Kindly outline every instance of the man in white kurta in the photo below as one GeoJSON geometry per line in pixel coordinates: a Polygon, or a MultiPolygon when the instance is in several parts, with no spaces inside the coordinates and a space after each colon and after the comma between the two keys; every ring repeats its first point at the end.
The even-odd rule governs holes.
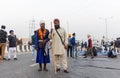
{"type": "Polygon", "coordinates": [[[56,72],[59,72],[60,70],[60,65],[61,67],[60,62],[62,65],[65,73],[68,73],[67,68],[68,68],[67,65],[67,57],[66,56],[67,52],[66,51],[68,43],[67,36],[66,32],[64,28],[61,28],[59,23],[60,23],[58,19],[56,19],[54,20],[55,28],[56,29],[51,29],[51,32],[50,37],[52,41],[52,50],[54,57],[54,61],[56,64],[56,72]],[[61,40],[58,34],[59,33],[61,37],[61,40]],[[56,31],[57,29],[58,33],[56,31]],[[63,40],[64,44],[62,42],[63,40]]]}

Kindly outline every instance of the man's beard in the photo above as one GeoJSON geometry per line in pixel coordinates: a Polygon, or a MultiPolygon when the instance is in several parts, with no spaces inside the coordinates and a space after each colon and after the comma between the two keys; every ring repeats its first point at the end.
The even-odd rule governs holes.
{"type": "Polygon", "coordinates": [[[55,29],[59,29],[61,27],[59,25],[55,25],[55,29]]]}
{"type": "Polygon", "coordinates": [[[41,29],[44,30],[46,28],[43,26],[41,26],[41,29]]]}

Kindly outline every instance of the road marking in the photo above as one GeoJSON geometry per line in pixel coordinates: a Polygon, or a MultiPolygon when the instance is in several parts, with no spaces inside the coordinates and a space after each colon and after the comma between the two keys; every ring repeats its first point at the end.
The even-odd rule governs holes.
{"type": "MultiPolygon", "coordinates": [[[[31,54],[31,52],[18,52],[17,55],[29,54],[31,54]]],[[[9,55],[7,54],[9,53],[5,53],[5,56],[9,55]]]]}
{"type": "Polygon", "coordinates": [[[30,54],[32,52],[25,52],[21,53],[18,53],[18,55],[26,54],[30,54]]]}
{"type": "Polygon", "coordinates": [[[30,65],[30,67],[34,67],[38,65],[38,63],[37,63],[30,65]]]}
{"type": "MultiPolygon", "coordinates": [[[[31,54],[31,52],[19,52],[21,53],[17,53],[17,55],[22,55],[27,54],[31,54]]],[[[8,53],[5,53],[5,57],[7,57],[8,53]]]]}

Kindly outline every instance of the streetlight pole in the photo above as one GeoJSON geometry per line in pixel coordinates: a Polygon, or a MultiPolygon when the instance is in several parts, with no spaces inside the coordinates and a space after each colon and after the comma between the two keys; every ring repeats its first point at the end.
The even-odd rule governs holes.
{"type": "Polygon", "coordinates": [[[103,19],[105,21],[106,31],[106,39],[108,42],[108,19],[113,17],[106,17],[104,18],[100,18],[98,19],[103,19]]]}
{"type": "Polygon", "coordinates": [[[69,24],[67,20],[67,28],[68,34],[70,34],[69,31],[69,24]]]}
{"type": "Polygon", "coordinates": [[[106,38],[108,41],[108,29],[107,18],[105,18],[106,30],[106,38]]]}

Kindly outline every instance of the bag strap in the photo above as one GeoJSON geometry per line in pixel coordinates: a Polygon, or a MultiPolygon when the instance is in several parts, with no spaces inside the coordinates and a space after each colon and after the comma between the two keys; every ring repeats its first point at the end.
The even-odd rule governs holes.
{"type": "Polygon", "coordinates": [[[61,40],[62,44],[65,46],[65,44],[60,35],[58,31],[56,30],[58,29],[55,29],[58,35],[61,40]]]}

